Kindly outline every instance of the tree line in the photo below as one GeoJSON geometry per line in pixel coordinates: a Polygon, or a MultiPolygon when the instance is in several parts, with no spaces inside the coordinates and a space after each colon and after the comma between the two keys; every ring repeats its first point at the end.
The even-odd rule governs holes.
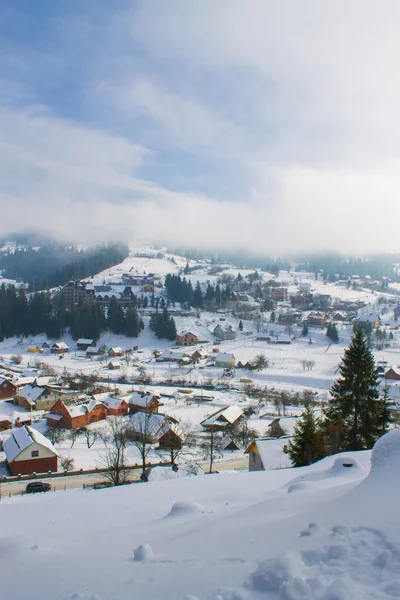
{"type": "Polygon", "coordinates": [[[321,416],[317,418],[311,405],[307,406],[302,416],[295,427],[293,439],[288,445],[288,452],[294,466],[307,466],[326,456],[347,451],[358,451],[372,448],[377,439],[388,431],[391,421],[391,417],[388,406],[388,392],[386,386],[381,394],[379,387],[379,378],[374,358],[362,329],[357,327],[351,342],[345,352],[339,369],[340,375],[330,390],[330,400],[327,407],[323,410],[321,416]]]}
{"type": "Polygon", "coordinates": [[[62,336],[67,329],[75,340],[81,337],[98,340],[104,330],[130,337],[137,337],[144,325],[135,305],[124,309],[118,301],[113,297],[106,313],[96,302],[81,302],[70,310],[66,309],[64,298],[62,294],[53,302],[48,292],[38,292],[28,295],[23,288],[17,289],[14,285],[7,286],[3,284],[0,288],[0,342],[9,337],[31,336],[45,333],[49,338],[56,339],[62,336]]]}
{"type": "Polygon", "coordinates": [[[204,294],[199,281],[197,281],[194,290],[190,280],[175,274],[168,274],[165,279],[165,286],[167,293],[169,302],[176,302],[189,305],[195,308],[199,308],[216,306],[218,307],[231,300],[231,291],[229,286],[222,286],[218,283],[214,286],[209,283],[204,294]]]}
{"type": "Polygon", "coordinates": [[[56,244],[46,244],[36,249],[32,248],[23,248],[10,252],[0,254],[0,267],[4,277],[25,282],[33,290],[44,290],[62,285],[72,279],[81,279],[92,275],[121,262],[128,256],[129,252],[128,246],[124,244],[109,243],[84,250],[79,249],[75,246],[67,247],[56,244]]]}

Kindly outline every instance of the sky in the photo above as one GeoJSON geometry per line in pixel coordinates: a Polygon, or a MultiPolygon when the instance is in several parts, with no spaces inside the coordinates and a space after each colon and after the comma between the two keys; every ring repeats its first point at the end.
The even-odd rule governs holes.
{"type": "Polygon", "coordinates": [[[301,0],[112,0],[39,0],[0,0],[0,234],[28,229],[83,243],[131,239],[179,247],[235,249],[274,253],[327,250],[360,253],[400,250],[400,76],[399,72],[400,40],[398,33],[400,10],[399,0],[301,0]]]}

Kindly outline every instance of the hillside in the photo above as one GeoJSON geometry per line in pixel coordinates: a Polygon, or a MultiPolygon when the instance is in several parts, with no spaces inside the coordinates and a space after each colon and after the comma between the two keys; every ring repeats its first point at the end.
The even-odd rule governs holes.
{"type": "Polygon", "coordinates": [[[388,599],[400,596],[399,564],[400,530],[397,517],[398,477],[400,469],[400,432],[393,431],[379,441],[372,453],[372,470],[368,475],[371,452],[355,453],[328,458],[310,467],[253,473],[224,474],[158,482],[98,491],[73,491],[4,500],[0,507],[2,568],[0,575],[1,596],[10,599],[73,600],[159,600],[254,600],[263,598],[289,600],[315,599],[334,600],[388,599]],[[377,498],[385,498],[385,512],[379,502],[377,498]]]}

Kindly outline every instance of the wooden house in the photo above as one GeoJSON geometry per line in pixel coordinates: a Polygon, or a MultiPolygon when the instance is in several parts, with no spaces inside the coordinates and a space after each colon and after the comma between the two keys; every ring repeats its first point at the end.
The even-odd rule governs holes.
{"type": "Polygon", "coordinates": [[[231,406],[224,408],[219,409],[219,410],[205,418],[200,424],[203,428],[209,431],[223,431],[228,426],[234,424],[241,419],[243,415],[243,411],[236,405],[231,405],[231,406]]]}
{"type": "Polygon", "coordinates": [[[233,354],[225,353],[218,352],[215,357],[215,365],[216,367],[225,368],[234,368],[235,364],[235,357],[233,354]]]}
{"type": "Polygon", "coordinates": [[[82,351],[87,351],[89,347],[96,347],[96,343],[93,339],[89,339],[81,338],[77,340],[77,350],[82,351]]]}
{"type": "Polygon", "coordinates": [[[21,428],[15,429],[8,439],[4,442],[3,447],[6,457],[7,466],[13,476],[37,473],[54,472],[58,470],[58,461],[59,455],[51,441],[38,431],[29,426],[25,426],[21,428]]]}
{"type": "Polygon", "coordinates": [[[137,412],[142,412],[144,411],[149,412],[158,413],[160,404],[161,404],[157,397],[151,394],[141,394],[137,392],[134,392],[129,399],[128,403],[129,407],[130,414],[134,414],[137,412]]]}
{"type": "Polygon", "coordinates": [[[0,432],[12,429],[12,423],[10,420],[6,419],[4,420],[0,420],[0,432]]]}
{"type": "Polygon", "coordinates": [[[17,388],[16,385],[6,378],[0,378],[0,400],[13,398],[17,392],[17,388]]]}
{"type": "Polygon", "coordinates": [[[393,365],[385,372],[384,376],[386,380],[400,380],[400,367],[393,365]]]}
{"type": "Polygon", "coordinates": [[[117,370],[121,369],[121,363],[118,361],[110,361],[108,364],[108,369],[111,370],[117,370]]]}
{"type": "Polygon", "coordinates": [[[125,353],[123,349],[120,347],[113,347],[109,349],[108,355],[111,357],[123,357],[125,353]]]}
{"type": "Polygon", "coordinates": [[[67,344],[63,342],[56,342],[51,346],[50,351],[53,354],[62,355],[62,354],[70,352],[70,350],[67,344]]]}
{"type": "Polygon", "coordinates": [[[176,335],[176,344],[179,345],[187,346],[197,344],[199,340],[198,341],[198,336],[194,333],[190,331],[182,331],[181,333],[176,335]]]}

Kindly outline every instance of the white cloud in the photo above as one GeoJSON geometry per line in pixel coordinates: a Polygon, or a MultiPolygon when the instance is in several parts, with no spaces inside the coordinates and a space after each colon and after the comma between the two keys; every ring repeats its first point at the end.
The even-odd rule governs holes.
{"type": "Polygon", "coordinates": [[[96,128],[75,119],[61,119],[47,107],[17,108],[7,97],[0,113],[0,197],[2,230],[38,227],[61,236],[94,241],[118,237],[163,241],[175,246],[243,247],[257,251],[281,252],[299,249],[336,249],[356,252],[398,249],[397,223],[400,217],[399,122],[400,80],[397,76],[400,41],[398,34],[400,3],[388,0],[324,3],[317,0],[249,0],[204,0],[196,3],[183,0],[145,0],[106,25],[108,42],[81,91],[89,110],[94,106],[96,128]],[[230,165],[230,173],[224,173],[225,198],[197,193],[188,175],[184,186],[185,164],[174,165],[181,176],[180,193],[158,183],[157,170],[168,169],[168,151],[178,150],[201,168],[206,156],[216,165],[230,165]],[[237,180],[241,176],[250,182],[247,193],[236,193],[237,180]],[[134,69],[129,54],[139,52],[134,69]],[[143,173],[152,173],[152,182],[143,177],[143,173]]]}

